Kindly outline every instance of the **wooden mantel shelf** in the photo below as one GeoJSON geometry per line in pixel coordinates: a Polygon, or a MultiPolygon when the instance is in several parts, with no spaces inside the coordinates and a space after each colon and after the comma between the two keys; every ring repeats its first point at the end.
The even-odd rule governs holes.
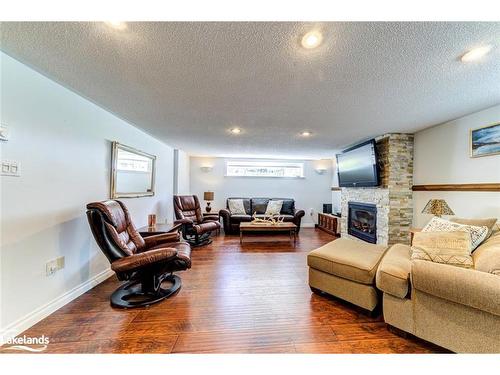
{"type": "MultiPolygon", "coordinates": [[[[471,184],[435,184],[417,185],[413,185],[412,188],[413,191],[460,191],[493,192],[500,192],[500,183],[475,183],[471,184]]],[[[331,187],[331,191],[341,191],[341,187],[331,187]]]]}
{"type": "Polygon", "coordinates": [[[461,191],[492,192],[500,192],[500,183],[476,183],[474,184],[440,184],[418,185],[413,185],[412,190],[415,191],[461,191]]]}

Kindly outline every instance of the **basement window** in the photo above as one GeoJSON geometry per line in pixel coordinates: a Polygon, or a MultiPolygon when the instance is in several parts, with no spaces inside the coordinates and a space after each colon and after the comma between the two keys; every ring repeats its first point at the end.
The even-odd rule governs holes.
{"type": "Polygon", "coordinates": [[[226,164],[226,176],[231,177],[262,177],[285,178],[304,178],[304,167],[303,163],[282,162],[276,161],[228,161],[226,164]]]}

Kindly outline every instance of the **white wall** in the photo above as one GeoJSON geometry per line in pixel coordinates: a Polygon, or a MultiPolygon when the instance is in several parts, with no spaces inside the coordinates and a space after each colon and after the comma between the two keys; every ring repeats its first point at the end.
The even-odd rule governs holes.
{"type": "Polygon", "coordinates": [[[179,149],[178,156],[178,185],[177,187],[179,195],[190,195],[190,159],[189,155],[185,152],[179,149]]]}
{"type": "MultiPolygon", "coordinates": [[[[267,197],[294,198],[296,209],[303,209],[306,213],[301,223],[305,226],[313,226],[317,219],[317,213],[322,211],[322,203],[330,203],[332,199],[331,191],[332,175],[332,165],[330,160],[312,161],[293,160],[289,162],[303,162],[305,178],[299,179],[251,177],[225,177],[225,161],[231,159],[219,158],[213,158],[191,157],[190,164],[191,173],[190,178],[191,192],[197,195],[202,200],[204,191],[214,191],[215,201],[211,204],[215,212],[224,207],[227,197],[267,197]],[[321,175],[317,174],[314,169],[319,167],[327,168],[326,174],[321,175]],[[202,166],[212,166],[213,170],[209,172],[200,171],[202,166]],[[312,207],[313,215],[309,215],[312,207]]],[[[202,201],[203,208],[206,202],[202,201]]]]}
{"type": "Polygon", "coordinates": [[[21,165],[21,177],[1,177],[1,313],[1,329],[15,332],[28,326],[68,300],[108,276],[109,263],[96,245],[89,229],[85,214],[85,203],[109,198],[111,142],[115,140],[157,156],[156,195],[152,197],[124,199],[138,228],[147,224],[147,215],[155,212],[161,219],[172,218],[173,160],[173,149],[4,54],[0,52],[1,64],[1,122],[11,128],[11,140],[1,145],[2,159],[19,161],[21,165]],[[66,267],[50,277],[45,276],[45,262],[60,256],[65,256],[66,267]]]}
{"type": "MultiPolygon", "coordinates": [[[[500,105],[493,107],[444,124],[415,133],[414,169],[414,185],[424,184],[495,183],[500,183],[500,155],[489,156],[474,158],[469,158],[469,130],[473,129],[500,121],[500,105]]],[[[457,216],[468,217],[495,217],[500,218],[500,192],[414,192],[414,226],[421,227],[430,219],[430,215],[420,213],[430,198],[444,198],[457,216]]]]}
{"type": "MultiPolygon", "coordinates": [[[[341,191],[332,191],[332,212],[334,213],[341,212],[341,191]]],[[[336,158],[335,157],[332,161],[332,187],[339,187],[336,158]]]]}

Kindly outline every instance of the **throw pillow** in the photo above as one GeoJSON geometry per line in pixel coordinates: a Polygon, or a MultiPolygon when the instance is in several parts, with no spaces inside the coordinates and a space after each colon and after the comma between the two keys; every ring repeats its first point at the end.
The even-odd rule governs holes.
{"type": "Polygon", "coordinates": [[[466,231],[470,234],[471,238],[471,251],[475,250],[486,238],[488,234],[488,227],[484,226],[479,226],[465,225],[456,223],[437,217],[433,217],[430,221],[422,230],[422,232],[447,232],[462,231],[466,231]]]}
{"type": "Polygon", "coordinates": [[[488,233],[486,238],[490,238],[498,218],[473,219],[471,219],[454,217],[449,220],[452,222],[465,225],[477,226],[481,227],[484,226],[488,227],[488,233]]]}
{"type": "Polygon", "coordinates": [[[266,212],[265,210],[265,215],[269,215],[270,216],[275,215],[279,215],[280,214],[283,203],[283,201],[281,200],[270,200],[267,205],[266,212]]]}
{"type": "Polygon", "coordinates": [[[473,267],[473,260],[471,256],[471,238],[468,232],[464,231],[455,231],[451,232],[416,232],[413,239],[411,260],[424,260],[468,268],[473,267]]]}
{"type": "Polygon", "coordinates": [[[229,200],[228,201],[228,208],[232,215],[245,215],[246,213],[242,199],[231,199],[229,200]]]}
{"type": "Polygon", "coordinates": [[[282,204],[281,214],[288,215],[294,215],[295,213],[295,207],[294,200],[292,199],[286,199],[284,200],[283,201],[283,206],[282,204]]]}

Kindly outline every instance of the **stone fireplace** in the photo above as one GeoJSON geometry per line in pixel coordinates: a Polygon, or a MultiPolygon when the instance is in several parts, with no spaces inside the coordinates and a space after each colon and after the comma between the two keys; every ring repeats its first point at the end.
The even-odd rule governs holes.
{"type": "Polygon", "coordinates": [[[409,243],[409,230],[411,225],[413,212],[412,194],[413,176],[413,134],[387,134],[376,139],[381,186],[375,187],[353,188],[341,188],[341,236],[354,239],[385,245],[391,245],[395,243],[409,243]],[[368,239],[350,226],[349,206],[362,204],[376,208],[372,212],[376,232],[374,238],[368,239]]]}
{"type": "Polygon", "coordinates": [[[348,202],[348,232],[350,235],[371,243],[377,243],[377,209],[376,205],[363,203],[352,202],[348,202]]]}

